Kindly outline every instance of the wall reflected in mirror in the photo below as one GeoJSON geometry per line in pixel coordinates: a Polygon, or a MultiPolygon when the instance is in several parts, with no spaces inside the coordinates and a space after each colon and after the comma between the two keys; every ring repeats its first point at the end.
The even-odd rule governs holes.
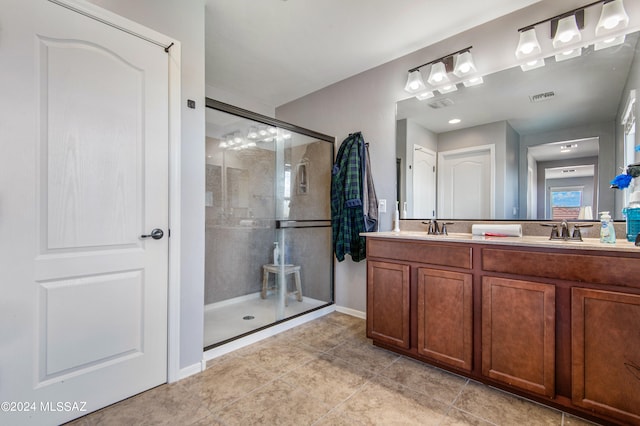
{"type": "Polygon", "coordinates": [[[621,219],[622,199],[608,184],[624,165],[623,149],[626,129],[621,120],[633,89],[640,89],[640,57],[637,53],[639,33],[627,34],[625,44],[596,51],[590,46],[584,48],[582,56],[559,62],[547,57],[545,67],[523,72],[519,66],[484,76],[484,85],[472,87],[459,87],[458,91],[421,101],[413,97],[397,102],[396,140],[398,197],[405,218],[497,219],[536,220],[557,219],[564,215],[577,220],[597,219],[596,213],[605,209],[615,213],[615,219],[621,219]],[[559,195],[564,187],[567,199],[559,195]]]}

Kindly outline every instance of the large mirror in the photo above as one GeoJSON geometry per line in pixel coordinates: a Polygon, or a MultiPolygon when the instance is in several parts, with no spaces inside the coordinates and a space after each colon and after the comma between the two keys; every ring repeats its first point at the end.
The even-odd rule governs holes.
{"type": "Polygon", "coordinates": [[[637,53],[639,33],[627,34],[624,44],[598,50],[592,45],[584,48],[582,56],[558,62],[552,57],[546,59],[546,66],[525,72],[519,66],[484,76],[484,84],[472,87],[457,86],[459,90],[421,101],[413,97],[397,102],[396,140],[398,197],[404,218],[501,219],[527,220],[565,219],[596,220],[598,211],[608,210],[621,219],[615,200],[621,196],[609,187],[610,180],[620,172],[625,160],[623,150],[625,136],[636,138],[622,123],[634,89],[640,86],[640,57],[637,53]]]}

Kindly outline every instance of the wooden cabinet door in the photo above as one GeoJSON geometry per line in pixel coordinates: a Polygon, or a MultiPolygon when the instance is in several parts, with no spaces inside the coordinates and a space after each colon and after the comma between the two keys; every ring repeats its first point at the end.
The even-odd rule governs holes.
{"type": "Polygon", "coordinates": [[[367,336],[381,342],[394,345],[401,348],[410,348],[410,339],[409,326],[410,322],[409,285],[409,265],[376,261],[368,261],[367,270],[367,336]]]}
{"type": "Polygon", "coordinates": [[[548,284],[484,276],[482,284],[482,373],[486,376],[525,390],[551,397],[555,396],[555,286],[548,284]]]}
{"type": "Polygon", "coordinates": [[[576,405],[623,420],[625,423],[640,424],[640,295],[635,295],[581,288],[572,288],[572,401],[576,405]]]}
{"type": "Polygon", "coordinates": [[[472,358],[473,346],[472,342],[473,316],[472,274],[421,268],[418,270],[417,297],[417,313],[418,353],[448,365],[468,371],[472,370],[472,358]]]}

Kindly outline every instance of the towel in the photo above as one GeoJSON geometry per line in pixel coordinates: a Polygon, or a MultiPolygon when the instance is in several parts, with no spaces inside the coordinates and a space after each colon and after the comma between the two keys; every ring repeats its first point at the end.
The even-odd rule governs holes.
{"type": "Polygon", "coordinates": [[[509,236],[522,237],[522,229],[521,225],[517,224],[472,224],[472,235],[479,235],[492,234],[496,235],[509,236]]]}

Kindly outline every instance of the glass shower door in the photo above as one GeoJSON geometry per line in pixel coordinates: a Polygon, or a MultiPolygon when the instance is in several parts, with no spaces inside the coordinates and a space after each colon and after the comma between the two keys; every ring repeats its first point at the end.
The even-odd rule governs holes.
{"type": "Polygon", "coordinates": [[[323,305],[333,300],[333,285],[327,285],[327,279],[333,269],[333,262],[330,203],[331,169],[333,161],[333,144],[304,135],[279,129],[277,166],[278,172],[276,222],[278,245],[282,251],[282,261],[279,267],[278,284],[280,299],[277,315],[280,320],[323,305]],[[297,283],[299,273],[300,288],[294,287],[297,283]],[[285,295],[292,292],[294,297],[285,295]],[[293,274],[293,280],[287,277],[293,274]]]}
{"type": "Polygon", "coordinates": [[[330,208],[330,176],[333,159],[333,144],[315,134],[284,123],[207,100],[205,269],[205,348],[211,348],[333,302],[333,258],[331,246],[330,208]],[[276,245],[280,256],[273,256],[276,245]]]}

